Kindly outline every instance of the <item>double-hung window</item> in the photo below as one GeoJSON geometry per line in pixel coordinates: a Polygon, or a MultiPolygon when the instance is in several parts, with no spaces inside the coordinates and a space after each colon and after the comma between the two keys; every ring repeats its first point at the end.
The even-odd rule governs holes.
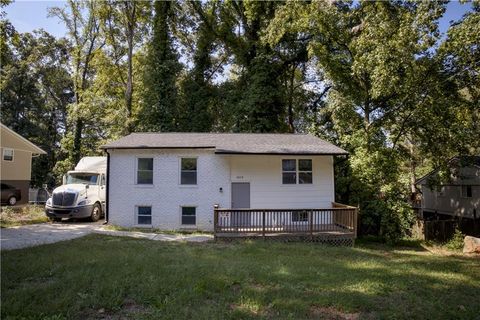
{"type": "Polygon", "coordinates": [[[299,159],[298,162],[299,173],[298,174],[298,183],[301,184],[312,184],[312,160],[310,159],[299,159]]]}
{"type": "Polygon", "coordinates": [[[187,206],[180,208],[182,209],[181,224],[184,225],[195,225],[196,223],[196,207],[185,207],[187,206]]]}
{"type": "Polygon", "coordinates": [[[282,159],[282,184],[312,184],[312,159],[282,159]]]}
{"type": "Polygon", "coordinates": [[[13,161],[14,157],[14,150],[9,148],[4,148],[3,151],[3,160],[6,161],[13,161]]]}
{"type": "Polygon", "coordinates": [[[181,161],[181,179],[180,183],[183,185],[196,185],[197,183],[197,159],[195,158],[182,158],[181,161]]]}
{"type": "Polygon", "coordinates": [[[137,224],[140,225],[151,225],[152,223],[152,207],[150,206],[138,206],[137,209],[137,224]]]}
{"type": "Polygon", "coordinates": [[[138,158],[137,169],[137,184],[153,184],[153,158],[138,158]]]}
{"type": "Polygon", "coordinates": [[[283,160],[282,161],[282,183],[285,184],[296,184],[297,177],[296,166],[296,160],[294,159],[285,159],[283,160]]]}

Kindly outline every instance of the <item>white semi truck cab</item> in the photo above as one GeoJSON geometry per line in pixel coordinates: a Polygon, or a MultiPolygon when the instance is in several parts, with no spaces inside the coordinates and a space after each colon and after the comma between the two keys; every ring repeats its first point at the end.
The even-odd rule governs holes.
{"type": "Polygon", "coordinates": [[[97,221],[104,215],[106,207],[106,171],[107,161],[106,157],[84,157],[79,162],[73,171],[69,171],[63,177],[63,184],[53,190],[52,197],[47,200],[45,208],[46,215],[52,220],[59,221],[63,218],[89,218],[93,221],[97,221]]]}

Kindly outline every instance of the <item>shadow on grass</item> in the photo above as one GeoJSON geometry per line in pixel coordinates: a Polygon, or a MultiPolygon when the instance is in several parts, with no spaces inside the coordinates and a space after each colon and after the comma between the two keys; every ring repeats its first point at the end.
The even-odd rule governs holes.
{"type": "Polygon", "coordinates": [[[477,300],[480,284],[478,260],[436,256],[418,251],[397,251],[384,246],[372,249],[369,244],[351,248],[302,243],[280,243],[257,241],[227,244],[223,243],[195,244],[156,242],[126,238],[92,235],[81,239],[35,248],[2,253],[2,316],[34,317],[39,314],[58,315],[68,318],[102,318],[106,314],[117,317],[129,316],[132,311],[125,308],[125,300],[143,311],[135,314],[135,318],[188,319],[230,319],[247,318],[298,319],[321,318],[331,319],[380,318],[415,319],[474,319],[480,312],[477,300]]]}

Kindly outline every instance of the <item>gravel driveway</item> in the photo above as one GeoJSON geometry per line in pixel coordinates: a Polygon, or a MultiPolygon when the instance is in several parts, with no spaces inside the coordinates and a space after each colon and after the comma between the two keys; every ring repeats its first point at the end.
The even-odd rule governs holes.
{"type": "Polygon", "coordinates": [[[6,250],[17,249],[68,240],[84,236],[102,228],[103,220],[95,223],[90,222],[66,222],[50,223],[36,224],[0,229],[0,240],[1,250],[6,250]]]}
{"type": "Polygon", "coordinates": [[[0,229],[0,244],[1,250],[10,250],[23,248],[69,240],[81,237],[91,233],[97,233],[115,236],[131,237],[159,241],[174,241],[203,242],[213,240],[213,235],[207,235],[193,234],[189,235],[175,234],[149,233],[124,231],[104,230],[103,219],[95,223],[89,222],[63,222],[36,224],[0,229]]]}

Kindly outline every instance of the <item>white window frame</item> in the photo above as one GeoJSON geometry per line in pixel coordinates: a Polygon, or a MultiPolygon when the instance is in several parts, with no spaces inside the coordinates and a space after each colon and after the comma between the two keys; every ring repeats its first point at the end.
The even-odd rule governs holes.
{"type": "Polygon", "coordinates": [[[305,185],[309,185],[313,184],[313,159],[297,159],[297,183],[300,184],[305,185]],[[309,160],[311,163],[311,170],[307,171],[303,170],[300,170],[300,161],[302,160],[309,160]],[[311,183],[300,183],[300,173],[310,173],[311,175],[311,183]]]}
{"type": "Polygon", "coordinates": [[[285,158],[286,159],[281,159],[280,167],[281,169],[281,184],[284,186],[290,186],[298,184],[298,166],[297,159],[285,158]],[[284,171],[283,168],[283,161],[285,161],[286,160],[295,161],[295,171],[284,171]],[[283,180],[283,174],[285,173],[295,173],[295,183],[284,183],[283,180]]]}
{"type": "Polygon", "coordinates": [[[312,158],[282,158],[280,163],[281,169],[281,182],[282,186],[304,185],[313,185],[314,179],[313,173],[313,169],[314,163],[312,158]],[[283,161],[286,160],[294,160],[295,162],[295,171],[284,171],[283,168],[283,161]],[[312,165],[311,170],[312,171],[308,171],[300,170],[299,164],[300,160],[310,160],[312,165]],[[295,173],[296,177],[295,178],[295,183],[284,183],[283,180],[283,173],[295,173]],[[311,173],[312,177],[312,182],[310,183],[300,183],[300,173],[311,173]]]}
{"type": "MultiPolygon", "coordinates": [[[[135,157],[135,168],[134,177],[135,185],[141,187],[152,187],[154,186],[155,178],[155,159],[153,156],[147,155],[143,155],[145,156],[139,156],[135,157]],[[152,183],[150,184],[142,183],[138,183],[138,175],[139,167],[138,169],[139,159],[152,159],[152,183]]],[[[147,170],[143,170],[141,171],[145,171],[147,170]]]]}
{"type": "Polygon", "coordinates": [[[150,228],[153,224],[153,206],[150,204],[142,204],[140,205],[136,205],[135,208],[135,225],[140,227],[145,226],[150,226],[150,228]],[[149,207],[150,209],[150,224],[140,224],[139,221],[139,216],[149,216],[147,215],[140,215],[139,212],[139,208],[141,207],[149,207]]]}
{"type": "Polygon", "coordinates": [[[181,205],[180,208],[180,224],[182,227],[183,228],[196,228],[197,224],[197,219],[198,215],[197,214],[197,210],[198,206],[194,205],[181,205]],[[195,208],[195,224],[183,224],[183,209],[184,207],[191,208],[195,208]]]}
{"type": "MultiPolygon", "coordinates": [[[[180,156],[178,161],[179,169],[178,184],[182,187],[197,187],[199,183],[199,164],[198,157],[192,156],[180,156]],[[196,171],[195,169],[196,175],[196,183],[194,184],[182,184],[182,159],[195,159],[196,163],[196,171]]],[[[193,170],[186,170],[191,172],[193,170]]]]}
{"type": "Polygon", "coordinates": [[[3,148],[2,157],[2,159],[3,161],[14,162],[15,154],[14,149],[10,148],[3,148]],[[5,159],[6,153],[6,151],[11,151],[11,160],[9,160],[5,159]]]}

